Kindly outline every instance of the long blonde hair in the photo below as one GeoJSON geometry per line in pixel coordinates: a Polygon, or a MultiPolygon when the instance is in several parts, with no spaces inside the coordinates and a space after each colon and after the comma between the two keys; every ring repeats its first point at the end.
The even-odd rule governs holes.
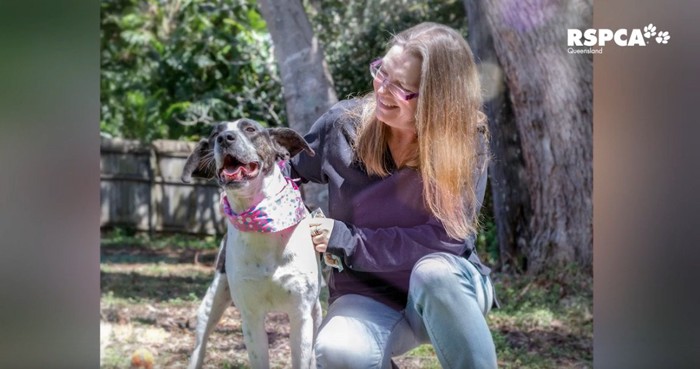
{"type": "MultiPolygon", "coordinates": [[[[421,62],[421,76],[415,119],[417,138],[416,149],[404,166],[414,168],[420,172],[423,182],[423,194],[425,205],[441,222],[450,236],[456,239],[464,239],[477,230],[475,181],[485,162],[487,147],[480,147],[479,135],[488,140],[485,116],[481,111],[482,102],[479,78],[471,50],[462,36],[452,28],[434,23],[422,23],[391,37],[388,49],[394,46],[401,46],[404,52],[416,56],[421,62]]],[[[384,177],[390,173],[386,165],[386,148],[389,132],[387,126],[377,120],[375,112],[376,104],[374,94],[370,93],[365,99],[355,141],[355,153],[370,174],[384,177]]]]}

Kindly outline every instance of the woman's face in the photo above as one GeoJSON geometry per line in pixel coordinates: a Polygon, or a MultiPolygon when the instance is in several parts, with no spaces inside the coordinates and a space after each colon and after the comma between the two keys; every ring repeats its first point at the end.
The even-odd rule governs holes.
{"type": "Polygon", "coordinates": [[[393,93],[387,85],[391,83],[408,92],[418,92],[420,83],[421,62],[419,58],[404,52],[401,46],[393,46],[382,60],[381,70],[386,78],[383,82],[379,77],[372,80],[376,99],[376,115],[378,120],[389,126],[393,129],[415,134],[415,115],[418,98],[406,100],[397,94],[393,93]]]}

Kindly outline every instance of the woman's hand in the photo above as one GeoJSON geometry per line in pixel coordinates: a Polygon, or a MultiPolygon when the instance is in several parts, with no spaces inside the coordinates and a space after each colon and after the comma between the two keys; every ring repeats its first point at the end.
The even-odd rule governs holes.
{"type": "Polygon", "coordinates": [[[326,251],[328,244],[334,225],[333,219],[325,218],[313,218],[309,224],[312,240],[316,251],[322,253],[326,251]]]}

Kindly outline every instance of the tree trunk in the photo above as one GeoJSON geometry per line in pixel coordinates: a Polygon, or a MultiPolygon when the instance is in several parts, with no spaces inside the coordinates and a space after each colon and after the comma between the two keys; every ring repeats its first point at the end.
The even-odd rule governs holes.
{"type": "Polygon", "coordinates": [[[464,1],[470,31],[469,41],[480,64],[485,93],[485,104],[491,128],[493,160],[490,165],[494,206],[502,260],[515,268],[537,273],[550,265],[574,263],[590,268],[592,264],[592,56],[567,53],[566,34],[568,28],[591,28],[592,6],[591,1],[548,2],[540,0],[464,1]]]}
{"type": "Polygon", "coordinates": [[[528,229],[526,221],[531,215],[527,190],[525,183],[524,161],[520,147],[520,139],[514,120],[512,108],[504,78],[494,47],[493,38],[481,15],[481,2],[464,0],[469,29],[468,40],[478,65],[483,93],[485,114],[487,114],[491,139],[491,149],[494,157],[489,166],[489,171],[493,210],[499,243],[500,264],[495,267],[501,269],[512,266],[520,269],[520,262],[515,258],[518,254],[518,245],[525,245],[528,229]]]}
{"type": "MultiPolygon", "coordinates": [[[[313,123],[337,101],[332,79],[325,62],[323,50],[311,26],[300,0],[259,0],[261,13],[266,21],[274,46],[274,54],[279,66],[290,127],[303,134],[307,132],[313,123]]],[[[327,190],[325,186],[313,184],[305,184],[304,191],[306,204],[312,208],[321,207],[327,214],[327,190]]]]}

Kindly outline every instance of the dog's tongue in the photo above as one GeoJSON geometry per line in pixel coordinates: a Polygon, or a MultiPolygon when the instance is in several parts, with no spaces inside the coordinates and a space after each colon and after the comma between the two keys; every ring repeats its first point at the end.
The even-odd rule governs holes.
{"type": "Polygon", "coordinates": [[[226,179],[238,181],[242,179],[244,175],[248,174],[255,169],[255,164],[245,164],[245,165],[225,167],[222,172],[226,179]]]}
{"type": "Polygon", "coordinates": [[[245,169],[243,166],[240,166],[236,167],[224,168],[223,172],[222,172],[225,177],[230,180],[240,180],[245,173],[245,169]]]}

